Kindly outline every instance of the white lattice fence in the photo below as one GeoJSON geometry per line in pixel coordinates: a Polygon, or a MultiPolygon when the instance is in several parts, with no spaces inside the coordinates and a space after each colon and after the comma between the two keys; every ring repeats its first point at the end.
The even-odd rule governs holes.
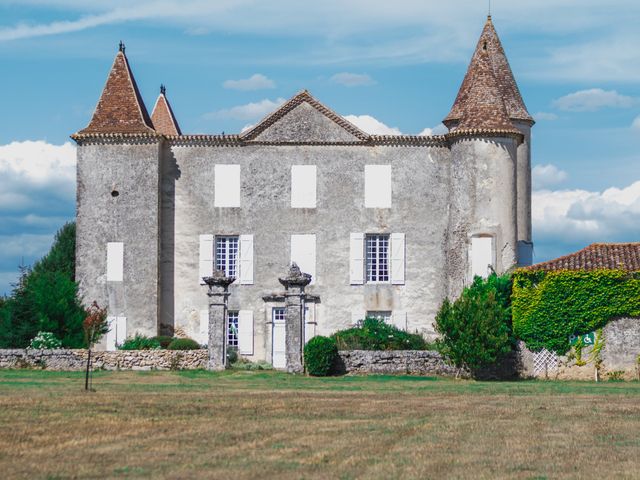
{"type": "Polygon", "coordinates": [[[558,355],[554,352],[549,351],[545,349],[543,349],[538,352],[533,352],[534,375],[536,376],[547,373],[557,370],[558,366],[558,355]]]}

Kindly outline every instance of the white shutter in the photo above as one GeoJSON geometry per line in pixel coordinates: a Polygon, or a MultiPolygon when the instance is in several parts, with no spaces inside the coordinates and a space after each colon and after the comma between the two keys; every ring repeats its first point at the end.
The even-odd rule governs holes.
{"type": "Polygon", "coordinates": [[[405,285],[405,233],[391,233],[391,283],[397,285],[405,285]]]}
{"type": "Polygon", "coordinates": [[[316,165],[292,165],[291,170],[291,208],[316,208],[316,165]]]}
{"type": "Polygon", "coordinates": [[[310,274],[312,277],[311,285],[315,283],[316,273],[316,234],[295,234],[291,236],[291,262],[296,262],[302,272],[310,274]]]}
{"type": "Polygon", "coordinates": [[[471,280],[476,276],[480,276],[482,278],[487,278],[490,270],[488,266],[493,265],[494,260],[493,249],[493,237],[472,237],[471,242],[471,280]]]}
{"type": "Polygon", "coordinates": [[[359,285],[364,284],[364,233],[351,233],[350,238],[350,284],[355,285],[359,285]]]}
{"type": "Polygon", "coordinates": [[[363,310],[356,310],[351,312],[352,325],[356,325],[359,322],[365,319],[367,313],[363,310]]]}
{"type": "Polygon", "coordinates": [[[315,331],[317,322],[316,318],[317,316],[317,312],[314,304],[310,304],[312,305],[305,306],[305,314],[304,323],[305,321],[304,330],[304,344],[308,343],[308,341],[316,335],[315,331]]]}
{"type": "Polygon", "coordinates": [[[254,260],[253,235],[240,235],[239,242],[240,240],[240,285],[252,285],[254,282],[254,269],[253,262],[254,260]]]}
{"type": "Polygon", "coordinates": [[[240,165],[225,165],[219,164],[214,167],[215,178],[214,181],[214,207],[240,207],[241,197],[240,193],[241,189],[240,165]]]}
{"type": "Polygon", "coordinates": [[[407,331],[407,312],[398,310],[392,312],[392,321],[393,325],[399,329],[407,331]]]}
{"type": "Polygon", "coordinates": [[[391,165],[365,165],[365,208],[391,208],[392,199],[391,176],[392,174],[391,165]]]}
{"type": "Polygon", "coordinates": [[[203,277],[208,277],[213,274],[214,258],[214,236],[210,234],[199,235],[199,281],[201,285],[204,285],[203,277]]]}
{"type": "Polygon", "coordinates": [[[117,317],[110,316],[107,317],[108,327],[108,331],[106,335],[106,351],[116,351],[116,333],[117,317]]]}
{"type": "Polygon", "coordinates": [[[109,242],[107,245],[107,281],[114,281],[123,282],[123,273],[124,261],[123,246],[123,242],[109,242]]]}
{"type": "Polygon", "coordinates": [[[254,351],[254,335],[253,314],[253,310],[240,310],[238,313],[238,350],[240,354],[247,355],[253,355],[254,351]]]}
{"type": "Polygon", "coordinates": [[[198,337],[200,345],[208,344],[209,324],[209,310],[200,310],[199,315],[199,333],[198,337]]]}
{"type": "Polygon", "coordinates": [[[116,317],[116,344],[119,345],[123,344],[127,337],[127,326],[126,328],[127,321],[126,317],[116,317]]]}

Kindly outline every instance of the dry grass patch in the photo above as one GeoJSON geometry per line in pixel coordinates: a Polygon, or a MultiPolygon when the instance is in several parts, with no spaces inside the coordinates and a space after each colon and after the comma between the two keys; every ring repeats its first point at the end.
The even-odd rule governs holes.
{"type": "Polygon", "coordinates": [[[529,382],[490,383],[404,377],[349,377],[322,379],[290,376],[273,372],[242,372],[215,374],[204,372],[99,372],[93,381],[98,392],[84,394],[81,374],[32,371],[0,371],[0,470],[5,478],[340,478],[637,478],[640,465],[640,383],[573,383],[529,382]]]}

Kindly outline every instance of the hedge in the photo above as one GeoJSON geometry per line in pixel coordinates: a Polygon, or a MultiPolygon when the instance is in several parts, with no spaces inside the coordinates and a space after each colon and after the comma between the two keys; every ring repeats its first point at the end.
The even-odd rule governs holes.
{"type": "Polygon", "coordinates": [[[512,302],[513,326],[515,335],[526,343],[529,349],[537,351],[543,348],[562,354],[569,350],[569,337],[591,332],[603,327],[612,319],[620,317],[640,317],[640,273],[631,273],[620,270],[566,271],[551,272],[519,270],[514,275],[512,302]]]}

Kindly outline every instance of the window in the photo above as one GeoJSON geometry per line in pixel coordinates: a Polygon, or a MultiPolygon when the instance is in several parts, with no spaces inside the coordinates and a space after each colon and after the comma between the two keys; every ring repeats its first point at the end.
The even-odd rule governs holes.
{"type": "Polygon", "coordinates": [[[391,174],[392,175],[391,165],[365,165],[365,208],[391,208],[392,198],[391,174]]]}
{"type": "Polygon", "coordinates": [[[240,165],[225,165],[219,164],[214,166],[214,207],[240,207],[240,203],[241,197],[240,192],[241,188],[240,173],[241,170],[240,165]]]}
{"type": "Polygon", "coordinates": [[[239,236],[216,236],[216,254],[215,258],[216,264],[216,269],[224,271],[226,276],[236,278],[238,271],[238,262],[239,240],[239,236]]]}
{"type": "Polygon", "coordinates": [[[239,315],[238,311],[229,311],[228,314],[227,342],[227,345],[230,347],[238,348],[238,331],[239,315]]]}
{"type": "Polygon", "coordinates": [[[474,236],[471,240],[471,280],[476,276],[483,278],[487,278],[493,268],[494,261],[493,246],[493,237],[487,236],[474,236]]]}
{"type": "Polygon", "coordinates": [[[293,165],[291,168],[291,208],[316,208],[316,165],[293,165]]]}
{"type": "Polygon", "coordinates": [[[281,307],[277,307],[272,309],[273,315],[273,321],[276,322],[284,322],[286,317],[286,309],[281,307]]]}
{"type": "Polygon", "coordinates": [[[378,282],[389,282],[389,235],[366,235],[366,281],[375,283],[378,282]]]}
{"type": "Polygon", "coordinates": [[[109,242],[107,245],[107,281],[115,281],[122,282],[123,280],[124,259],[123,244],[122,242],[109,242]]]}
{"type": "Polygon", "coordinates": [[[392,312],[390,311],[368,311],[366,315],[366,317],[371,318],[375,318],[383,321],[386,323],[391,324],[392,322],[392,312]]]}
{"type": "Polygon", "coordinates": [[[315,284],[316,270],[316,234],[295,234],[291,236],[291,262],[295,262],[303,272],[312,275],[311,284],[315,284]]]}

